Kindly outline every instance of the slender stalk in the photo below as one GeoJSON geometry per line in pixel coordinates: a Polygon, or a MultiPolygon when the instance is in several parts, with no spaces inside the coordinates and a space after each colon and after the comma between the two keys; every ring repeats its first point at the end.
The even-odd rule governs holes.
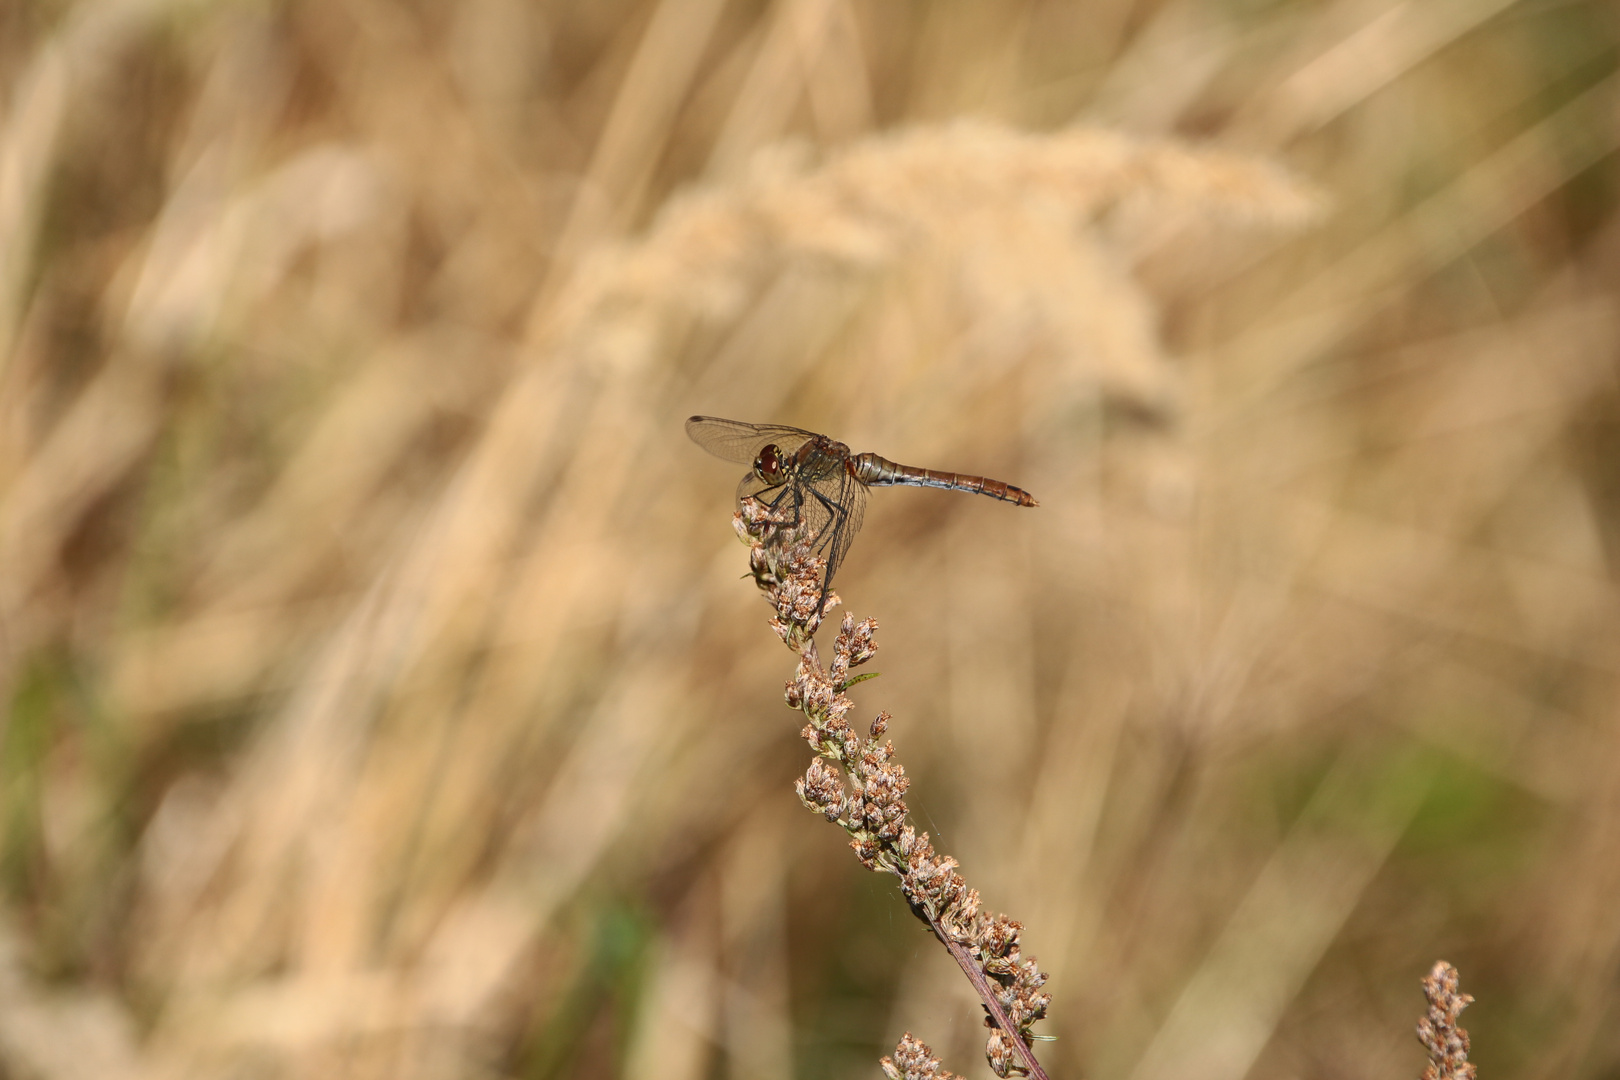
{"type": "Polygon", "coordinates": [[[1033,1054],[1032,1050],[1020,1035],[1001,1007],[988,980],[966,948],[950,939],[931,915],[929,922],[936,936],[946,947],[976,990],[995,1023],[1011,1038],[1014,1049],[1032,1080],[1050,1080],[1033,1054]]]}
{"type": "MultiPolygon", "coordinates": [[[[816,755],[795,788],[804,805],[845,829],[858,859],[871,871],[895,873],[909,907],[947,949],[970,980],[989,1014],[986,1058],[998,1076],[1022,1075],[1049,1080],[1030,1048],[1029,1031],[1046,1013],[1051,997],[1040,990],[1047,978],[1034,960],[1021,955],[1022,925],[1009,917],[981,910],[979,893],[967,886],[954,859],[935,851],[927,835],[914,829],[903,796],[911,783],[885,735],[890,717],[880,712],[863,736],[847,722],[854,705],[846,691],[865,677],[851,673],[874,656],[876,621],[845,615],[825,667],[813,638],[828,610],[839,602],[835,594],[822,595],[825,564],[802,520],[744,498],[735,523],[740,536],[751,545],[750,570],[777,613],[771,625],[783,642],[800,656],[797,672],[786,688],[785,700],[809,720],[802,733],[816,755]]],[[[908,1032],[882,1066],[887,1076],[909,1080],[945,1080],[952,1077],[928,1048],[908,1032]]]]}

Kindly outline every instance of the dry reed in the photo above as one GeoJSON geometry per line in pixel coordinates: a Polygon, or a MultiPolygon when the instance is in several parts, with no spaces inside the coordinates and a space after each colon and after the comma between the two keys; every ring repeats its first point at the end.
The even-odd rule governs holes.
{"type": "Polygon", "coordinates": [[[1616,28],[1605,4],[1322,2],[874,5],[843,0],[256,4],[84,0],[0,6],[0,1069],[24,1077],[294,1075],[804,1077],[867,1074],[894,1030],[928,1031],[943,1060],[969,1060],[980,1012],[945,956],[920,948],[903,910],[778,806],[797,765],[763,717],[775,657],[748,627],[717,473],[683,441],[679,420],[696,411],[800,424],[932,465],[1016,476],[1043,498],[1037,526],[897,492],[878,501],[839,584],[885,618],[886,700],[917,783],[912,813],[1033,928],[1061,1010],[1044,1064],[1053,1075],[1254,1080],[1312,1072],[1407,1075],[1407,975],[1443,952],[1470,970],[1496,1075],[1604,1076],[1620,1058],[1610,996],[1620,949],[1614,554],[1620,541],[1614,293],[1616,28]]]}

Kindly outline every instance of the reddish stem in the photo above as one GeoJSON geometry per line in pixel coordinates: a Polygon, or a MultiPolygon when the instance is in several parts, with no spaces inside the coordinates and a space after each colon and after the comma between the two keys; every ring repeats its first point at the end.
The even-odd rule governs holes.
{"type": "Polygon", "coordinates": [[[976,990],[995,1023],[1010,1039],[1019,1058],[1033,1080],[1049,1080],[1048,1076],[999,1004],[988,979],[965,947],[951,939],[932,915],[928,913],[928,921],[936,936],[946,947],[976,990]]]}

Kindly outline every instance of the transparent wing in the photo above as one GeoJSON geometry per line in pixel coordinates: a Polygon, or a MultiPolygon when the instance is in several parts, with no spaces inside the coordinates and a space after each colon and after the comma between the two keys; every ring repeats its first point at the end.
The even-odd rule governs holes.
{"type": "Polygon", "coordinates": [[[723,459],[751,466],[764,445],[775,443],[786,454],[790,454],[807,440],[816,437],[814,432],[782,425],[759,425],[707,416],[691,416],[686,422],[686,430],[691,440],[710,453],[723,459]]]}
{"type": "MultiPolygon", "coordinates": [[[[828,562],[823,588],[824,593],[829,588],[834,575],[841,565],[862,524],[868,488],[845,469],[840,471],[837,481],[838,494],[836,498],[828,497],[839,509],[829,516],[833,518],[828,524],[833,533],[825,542],[828,562]]],[[[827,480],[820,485],[831,486],[834,480],[827,480]]]]}
{"type": "Polygon", "coordinates": [[[797,486],[796,492],[788,497],[802,500],[801,506],[815,552],[828,559],[823,582],[823,595],[829,587],[861,527],[868,488],[845,470],[841,469],[835,474],[797,486]]]}

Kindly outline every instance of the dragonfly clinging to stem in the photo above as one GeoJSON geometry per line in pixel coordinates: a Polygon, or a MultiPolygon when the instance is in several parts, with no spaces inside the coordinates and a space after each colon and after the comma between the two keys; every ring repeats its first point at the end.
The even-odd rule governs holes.
{"type": "Polygon", "coordinates": [[[852,453],[848,446],[825,435],[785,425],[762,425],[699,415],[688,418],[685,429],[692,440],[716,457],[751,466],[736,490],[738,499],[754,497],[775,511],[803,521],[814,550],[827,558],[819,606],[823,607],[830,584],[861,524],[869,487],[904,485],[978,493],[1021,506],[1034,507],[1039,503],[1027,491],[998,480],[899,464],[872,453],[852,453]]]}

